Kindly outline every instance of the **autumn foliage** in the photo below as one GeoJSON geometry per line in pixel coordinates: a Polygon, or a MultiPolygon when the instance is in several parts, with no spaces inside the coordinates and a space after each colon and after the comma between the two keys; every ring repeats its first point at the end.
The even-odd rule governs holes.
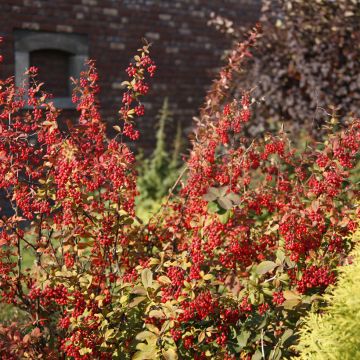
{"type": "Polygon", "coordinates": [[[297,340],[298,319],[311,308],[317,307],[326,288],[336,281],[338,267],[346,263],[352,244],[348,237],[356,228],[358,190],[351,175],[359,162],[360,122],[355,118],[347,128],[340,129],[336,118],[330,119],[326,143],[308,145],[303,151],[294,149],[285,132],[254,139],[244,138],[242,130],[250,120],[253,103],[250,94],[244,93],[240,102],[229,98],[227,91],[235,74],[249,55],[258,33],[255,29],[245,42],[237,45],[208,95],[196,126],[191,152],[184,171],[176,183],[183,186],[177,196],[170,194],[158,213],[143,225],[134,212],[134,199],[137,194],[134,156],[126,142],[140,137],[135,125],[145,111],[140,98],[149,91],[148,79],[157,70],[145,44],[127,70],[128,77],[115,138],[108,139],[96,99],[98,77],[93,61],[74,85],[74,98],[80,118],[65,133],[59,130],[57,122],[59,113],[36,79],[36,69],[30,68],[31,85],[28,91],[16,88],[12,78],[0,81],[0,186],[12,209],[12,213],[3,213],[1,218],[0,263],[1,303],[12,304],[26,315],[16,323],[5,323],[0,326],[0,353],[2,359],[262,359],[279,359],[297,354],[292,346],[297,340]],[[30,253],[34,260],[33,266],[24,267],[23,256],[30,253]]]}
{"type": "MultiPolygon", "coordinates": [[[[286,123],[287,129],[292,129],[295,135],[302,131],[320,139],[322,134],[321,127],[327,120],[328,116],[335,108],[340,117],[340,121],[345,122],[349,116],[358,113],[360,95],[359,91],[360,83],[358,77],[359,71],[360,41],[360,2],[352,0],[318,0],[314,1],[302,0],[262,0],[260,16],[263,32],[251,62],[232,84],[239,97],[244,87],[253,89],[253,96],[258,100],[254,106],[251,127],[251,134],[260,133],[264,128],[271,130],[278,129],[281,123],[286,123]]],[[[214,14],[210,23],[236,41],[243,38],[244,30],[226,18],[214,14]]]]}

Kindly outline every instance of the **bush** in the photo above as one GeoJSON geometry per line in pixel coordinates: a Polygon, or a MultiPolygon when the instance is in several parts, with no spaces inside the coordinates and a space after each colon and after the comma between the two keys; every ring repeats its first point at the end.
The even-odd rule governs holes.
{"type": "MultiPolygon", "coordinates": [[[[261,18],[263,33],[258,42],[256,53],[246,72],[241,74],[238,82],[234,82],[239,98],[244,88],[253,88],[253,95],[258,99],[264,98],[254,109],[252,132],[259,133],[263,128],[270,129],[279,128],[281,122],[286,122],[287,128],[292,128],[296,136],[304,127],[314,135],[319,137],[321,126],[326,122],[328,115],[334,112],[341,116],[342,121],[346,122],[351,114],[358,114],[360,102],[359,90],[360,86],[359,72],[360,40],[360,2],[351,0],[321,0],[317,1],[297,0],[262,0],[261,18]]],[[[242,31],[232,24],[220,18],[216,24],[236,39],[243,36],[242,31]]]]}
{"type": "MultiPolygon", "coordinates": [[[[343,359],[347,360],[360,358],[360,343],[358,335],[360,330],[359,313],[360,315],[360,293],[358,285],[360,281],[360,249],[358,244],[350,257],[354,258],[352,265],[341,267],[338,283],[331,294],[327,294],[324,298],[328,304],[321,314],[311,313],[305,318],[305,324],[301,327],[300,342],[297,348],[301,354],[300,358],[308,360],[335,359],[343,359]]],[[[359,243],[360,237],[360,233],[358,229],[353,236],[353,242],[359,243]]]]}
{"type": "Polygon", "coordinates": [[[156,145],[154,150],[149,158],[144,158],[143,152],[137,157],[138,165],[138,173],[137,184],[139,195],[136,200],[136,213],[142,220],[147,221],[158,211],[162,203],[179,176],[180,164],[179,158],[182,144],[181,137],[181,130],[180,123],[178,123],[172,154],[170,155],[166,146],[166,132],[165,134],[166,125],[172,120],[167,97],[165,99],[163,105],[159,113],[158,120],[158,129],[156,135],[156,145]]]}
{"type": "Polygon", "coordinates": [[[186,178],[178,195],[169,197],[155,218],[141,225],[135,216],[134,201],[136,194],[135,158],[123,139],[137,139],[136,119],[145,111],[139,100],[150,89],[145,79],[156,70],[145,44],[127,70],[130,79],[124,83],[126,89],[120,111],[121,121],[115,128],[119,135],[114,139],[107,139],[96,99],[98,74],[92,61],[76,83],[73,98],[79,112],[79,120],[66,135],[59,131],[56,120],[58,113],[36,81],[36,69],[30,68],[31,85],[25,96],[25,90],[15,88],[12,78],[0,82],[1,159],[0,168],[0,188],[5,191],[14,212],[1,218],[0,255],[1,302],[12,304],[28,313],[26,321],[1,327],[0,352],[3,359],[31,358],[116,359],[259,359],[263,358],[278,359],[297,354],[292,346],[295,342],[299,319],[307,310],[318,305],[319,297],[336,280],[338,265],[344,261],[353,245],[348,236],[355,228],[357,188],[349,174],[359,161],[360,121],[355,119],[347,129],[338,129],[334,123],[324,144],[314,144],[301,151],[296,151],[284,132],[251,140],[240,135],[243,125],[249,121],[253,102],[245,92],[240,102],[229,98],[227,90],[257,37],[257,31],[253,31],[246,42],[237,45],[208,95],[194,134],[193,147],[185,168],[186,178]],[[29,268],[23,267],[22,258],[24,249],[35,258],[35,265],[29,268]],[[27,102],[29,110],[22,109],[27,102]]]}

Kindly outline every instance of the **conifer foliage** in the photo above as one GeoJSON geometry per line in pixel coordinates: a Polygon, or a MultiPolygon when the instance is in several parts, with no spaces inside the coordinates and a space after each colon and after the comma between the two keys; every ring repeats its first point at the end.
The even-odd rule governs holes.
{"type": "Polygon", "coordinates": [[[360,296],[359,292],[360,272],[360,248],[359,250],[360,233],[359,228],[353,235],[353,241],[357,243],[356,247],[351,254],[352,263],[348,266],[344,266],[340,271],[338,283],[331,293],[327,294],[324,298],[327,304],[326,308],[322,310],[322,314],[317,314],[312,312],[306,317],[304,325],[301,328],[300,342],[297,348],[300,352],[300,359],[308,360],[337,359],[356,359],[360,357],[360,343],[358,335],[360,330],[359,313],[360,315],[360,296]]]}
{"type": "Polygon", "coordinates": [[[158,116],[158,128],[156,134],[156,145],[154,151],[149,157],[145,158],[143,153],[137,156],[138,164],[138,174],[137,183],[139,194],[136,200],[137,206],[137,213],[140,218],[149,219],[159,208],[162,202],[167,195],[174,184],[179,174],[181,165],[180,162],[180,153],[182,145],[182,134],[180,122],[177,125],[176,133],[173,146],[171,148],[166,140],[166,130],[172,121],[172,114],[170,110],[168,98],[165,98],[161,109],[158,116]]]}

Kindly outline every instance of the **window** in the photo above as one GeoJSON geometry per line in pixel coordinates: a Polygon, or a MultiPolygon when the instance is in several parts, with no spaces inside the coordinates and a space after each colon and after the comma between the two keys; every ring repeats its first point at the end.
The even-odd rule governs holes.
{"type": "Polygon", "coordinates": [[[35,66],[39,68],[39,81],[45,83],[45,89],[54,95],[53,101],[56,107],[66,109],[70,109],[75,107],[71,100],[71,84],[70,77],[78,78],[88,55],[88,50],[87,37],[80,35],[17,30],[15,33],[15,80],[17,85],[20,86],[26,78],[24,71],[31,66],[35,66]]]}
{"type": "Polygon", "coordinates": [[[69,79],[70,75],[69,68],[70,58],[71,54],[67,52],[59,50],[43,49],[45,50],[36,50],[30,52],[30,66],[36,66],[39,70],[39,81],[45,83],[45,88],[51,92],[55,98],[69,96],[69,79]]]}

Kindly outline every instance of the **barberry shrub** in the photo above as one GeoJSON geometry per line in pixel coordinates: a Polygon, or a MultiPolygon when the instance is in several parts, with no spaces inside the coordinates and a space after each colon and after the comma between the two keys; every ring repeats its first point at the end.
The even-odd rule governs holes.
{"type": "Polygon", "coordinates": [[[59,132],[57,124],[58,112],[36,81],[36,69],[29,69],[32,84],[27,92],[14,86],[12,78],[0,82],[0,100],[1,142],[0,185],[12,207],[14,213],[3,215],[1,221],[1,301],[22,309],[28,316],[19,323],[0,326],[0,353],[3,359],[31,358],[106,359],[278,359],[295,355],[296,332],[301,315],[318,306],[323,292],[336,281],[338,267],[346,262],[353,243],[347,237],[356,227],[358,189],[350,176],[359,159],[360,121],[355,119],[346,129],[336,129],[336,118],[325,143],[310,145],[300,152],[294,149],[285,132],[251,140],[242,136],[242,127],[250,120],[253,103],[249,94],[244,93],[241,101],[232,100],[227,94],[234,76],[248,56],[258,34],[255,29],[245,42],[237,45],[208,95],[196,126],[192,150],[182,175],[175,183],[182,186],[178,195],[168,197],[157,214],[145,224],[139,223],[134,211],[134,198],[137,194],[133,155],[124,141],[125,137],[137,140],[136,119],[144,113],[141,98],[149,89],[146,78],[153,75],[156,68],[145,44],[127,70],[130,80],[124,83],[126,89],[115,139],[107,139],[96,100],[98,74],[92,61],[76,84],[73,98],[79,112],[79,120],[66,134],[59,132]],[[34,265],[28,268],[23,265],[23,255],[30,252],[34,255],[34,265]],[[24,110],[26,104],[32,108],[24,110]]]}

